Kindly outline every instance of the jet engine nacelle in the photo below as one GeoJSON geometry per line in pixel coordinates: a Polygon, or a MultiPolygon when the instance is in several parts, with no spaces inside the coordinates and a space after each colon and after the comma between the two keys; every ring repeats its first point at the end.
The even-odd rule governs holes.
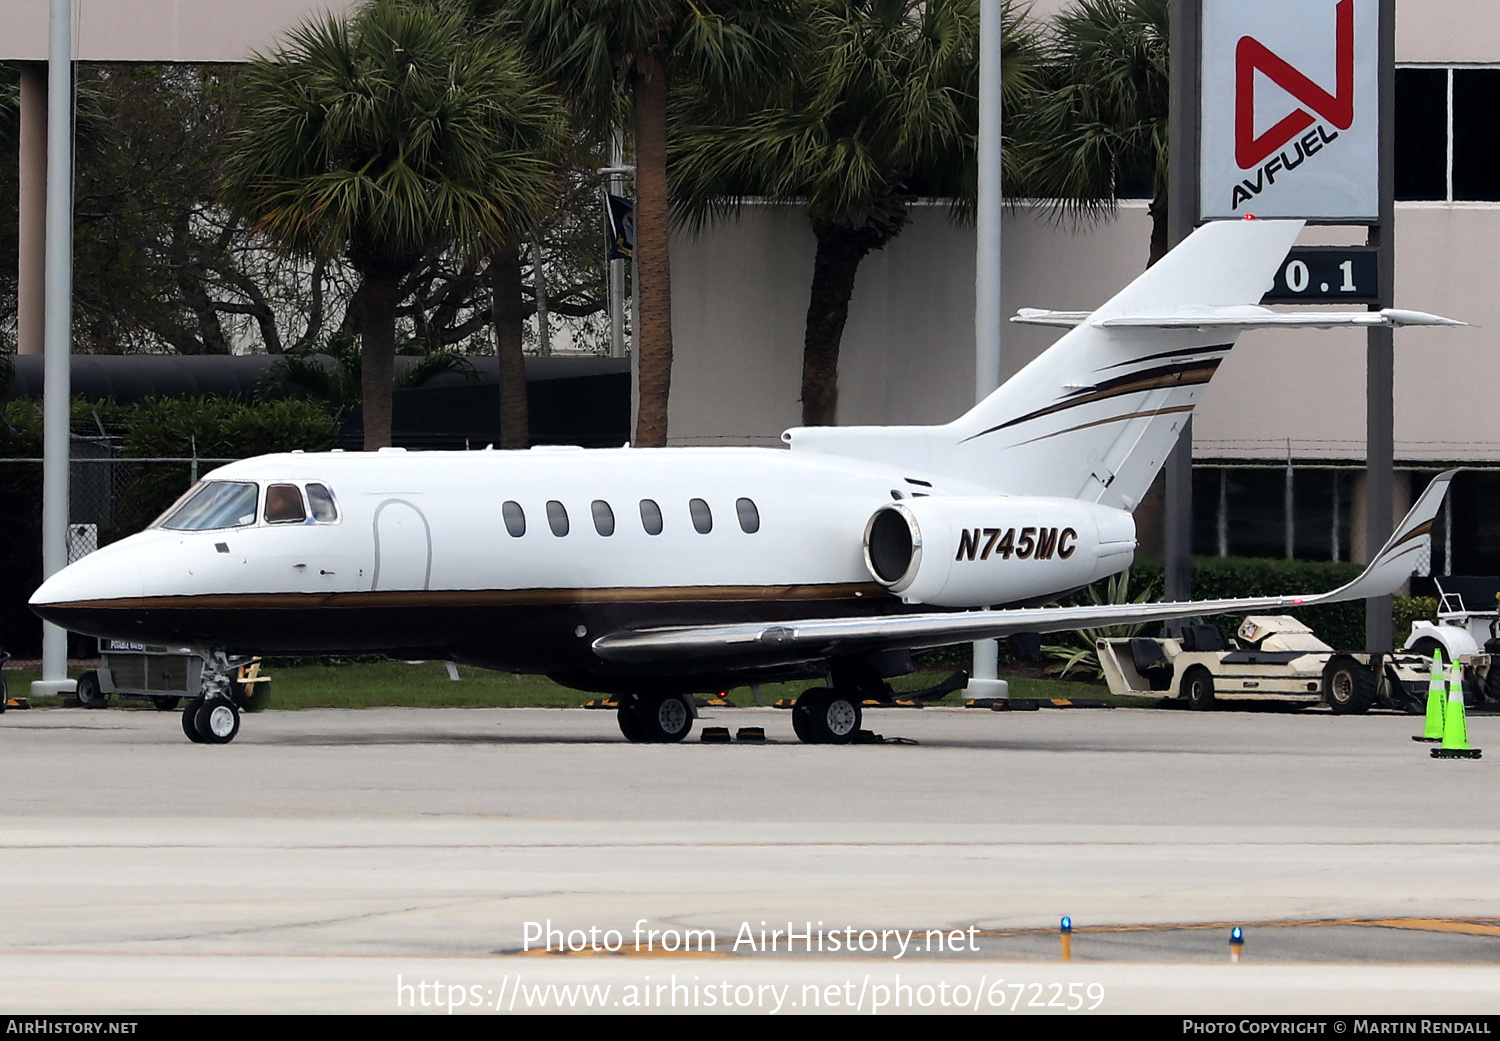
{"type": "Polygon", "coordinates": [[[875,579],[907,602],[950,607],[977,607],[1018,602],[1086,584],[1123,569],[1132,561],[1137,539],[1133,517],[1125,511],[1073,499],[999,496],[991,497],[921,497],[885,504],[867,522],[864,538],[865,563],[875,579]]]}

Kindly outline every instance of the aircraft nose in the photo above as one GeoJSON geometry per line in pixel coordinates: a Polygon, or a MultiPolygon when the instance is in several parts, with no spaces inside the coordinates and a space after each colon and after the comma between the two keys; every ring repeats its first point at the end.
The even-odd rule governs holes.
{"type": "Polygon", "coordinates": [[[64,568],[45,581],[32,595],[29,604],[34,611],[49,621],[66,626],[65,618],[86,604],[142,596],[144,587],[142,575],[136,563],[132,547],[125,540],[97,551],[64,568]]]}

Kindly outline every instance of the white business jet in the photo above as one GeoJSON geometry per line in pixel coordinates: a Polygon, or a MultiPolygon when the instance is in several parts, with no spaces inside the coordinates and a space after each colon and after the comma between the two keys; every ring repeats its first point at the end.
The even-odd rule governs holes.
{"type": "Polygon", "coordinates": [[[968,413],[943,426],[796,428],[782,435],[787,449],[710,448],[281,454],[243,460],[211,472],[147,530],[101,549],[49,578],[30,600],[39,615],[71,630],[111,639],[202,648],[221,664],[183,718],[190,737],[220,743],[238,732],[238,706],[224,677],[228,654],[381,653],[545,674],[574,688],[617,695],[619,727],[631,741],[680,741],[692,728],[695,693],[774,679],[821,678],[798,701],[792,718],[803,741],[841,743],[856,738],[864,700],[890,701],[889,678],[912,670],[911,652],[957,642],[1110,624],[1280,609],[1389,594],[1412,572],[1450,478],[1436,479],[1361,577],[1334,592],[1297,597],[1075,607],[1035,606],[1129,566],[1137,544],[1133,513],[1239,331],[1266,326],[1461,325],[1419,311],[1276,313],[1257,306],[1302,223],[1250,220],[1206,225],[1093,314],[1023,311],[1017,320],[1074,328],[968,413]]]}

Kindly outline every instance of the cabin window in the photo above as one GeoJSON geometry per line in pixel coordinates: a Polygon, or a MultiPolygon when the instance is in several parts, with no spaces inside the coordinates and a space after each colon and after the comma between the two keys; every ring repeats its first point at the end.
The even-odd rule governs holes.
{"type": "Polygon", "coordinates": [[[316,483],[309,483],[306,487],[308,502],[314,520],[325,523],[331,523],[337,520],[337,510],[331,493],[326,486],[316,483]]]}
{"type": "Polygon", "coordinates": [[[524,512],[520,504],[514,501],[505,501],[502,507],[502,515],[508,533],[513,537],[523,537],[526,530],[526,521],[524,512]]]}
{"type": "Polygon", "coordinates": [[[251,525],[255,522],[258,488],[254,483],[212,481],[201,483],[187,493],[156,522],[156,526],[172,530],[199,531],[251,525]]]}
{"type": "Polygon", "coordinates": [[[615,520],[613,512],[608,503],[602,500],[594,500],[591,507],[593,522],[597,532],[601,536],[607,537],[613,535],[615,528],[615,520]]]}
{"type": "Polygon", "coordinates": [[[566,510],[562,503],[555,500],[547,501],[546,509],[549,525],[553,534],[558,537],[566,536],[569,532],[569,522],[566,510]]]}
{"type": "Polygon", "coordinates": [[[264,514],[265,520],[269,523],[301,523],[308,518],[300,490],[293,484],[272,484],[267,487],[264,514]]]}
{"type": "Polygon", "coordinates": [[[657,503],[653,500],[643,499],[639,503],[642,525],[647,534],[655,536],[661,534],[663,527],[663,515],[657,503]]]}
{"type": "Polygon", "coordinates": [[[736,500],[736,512],[740,527],[745,534],[752,534],[758,532],[760,525],[760,519],[757,507],[751,499],[742,497],[736,500]]]}
{"type": "Polygon", "coordinates": [[[700,498],[690,499],[690,514],[694,528],[699,534],[708,534],[712,529],[713,524],[711,511],[706,501],[700,498]]]}

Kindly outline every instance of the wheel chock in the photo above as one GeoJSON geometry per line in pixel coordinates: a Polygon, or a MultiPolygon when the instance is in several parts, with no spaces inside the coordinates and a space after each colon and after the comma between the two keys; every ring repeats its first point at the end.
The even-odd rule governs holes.
{"type": "Polygon", "coordinates": [[[725,727],[704,727],[701,733],[701,741],[704,743],[730,743],[731,739],[729,728],[725,727]]]}
{"type": "Polygon", "coordinates": [[[613,699],[605,698],[603,699],[590,699],[582,706],[586,709],[597,710],[613,710],[619,707],[618,702],[613,699]]]}
{"type": "Polygon", "coordinates": [[[736,731],[735,739],[740,742],[764,743],[766,739],[763,727],[741,727],[736,731]]]}
{"type": "Polygon", "coordinates": [[[32,707],[28,698],[22,697],[18,698],[7,698],[6,705],[7,710],[11,709],[26,710],[32,707]]]}

